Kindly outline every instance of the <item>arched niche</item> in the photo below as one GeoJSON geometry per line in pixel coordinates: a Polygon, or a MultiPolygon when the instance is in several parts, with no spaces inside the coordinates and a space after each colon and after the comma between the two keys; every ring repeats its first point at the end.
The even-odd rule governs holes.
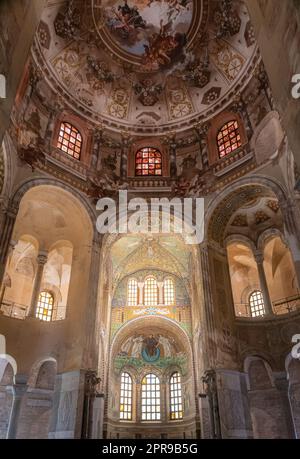
{"type": "Polygon", "coordinates": [[[133,435],[134,428],[140,428],[151,435],[156,423],[163,429],[177,428],[182,433],[186,427],[186,423],[194,423],[196,411],[194,399],[191,395],[195,389],[191,344],[187,333],[173,321],[165,318],[154,316],[145,316],[145,317],[133,320],[121,327],[113,339],[110,348],[110,365],[108,389],[108,429],[112,433],[116,427],[120,428],[120,383],[122,373],[126,372],[131,376],[133,383],[133,418],[130,425],[126,425],[127,430],[132,427],[132,432],[128,435],[133,435]],[[142,423],[142,395],[141,388],[144,377],[149,374],[153,374],[158,378],[160,385],[160,399],[161,419],[155,423],[142,423]],[[183,419],[177,420],[173,425],[170,419],[170,377],[177,372],[181,375],[182,397],[184,401],[184,412],[183,419]]]}

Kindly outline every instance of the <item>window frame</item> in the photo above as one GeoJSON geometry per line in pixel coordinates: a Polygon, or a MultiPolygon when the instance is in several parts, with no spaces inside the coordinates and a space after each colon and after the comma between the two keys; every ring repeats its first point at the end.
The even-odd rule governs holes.
{"type": "Polygon", "coordinates": [[[181,375],[179,371],[174,371],[171,375],[169,379],[169,419],[172,421],[179,421],[183,419],[184,415],[184,404],[182,392],[182,380],[181,375]],[[172,381],[175,376],[176,380],[172,381]],[[181,406],[181,411],[180,409],[181,406]]]}
{"type": "MultiPolygon", "coordinates": [[[[51,322],[53,321],[53,317],[55,306],[55,297],[52,291],[46,290],[41,290],[39,294],[37,304],[36,303],[35,317],[40,320],[44,322],[51,322]],[[39,309],[42,309],[42,306],[40,306],[40,303],[42,303],[41,299],[40,299],[43,294],[49,295],[52,298],[52,302],[51,315],[46,315],[42,312],[39,312],[39,309]],[[49,318],[49,320],[44,319],[43,317],[49,318]]],[[[48,304],[50,303],[43,302],[44,305],[48,304]]],[[[44,306],[43,310],[47,309],[44,306]]]]}
{"type": "Polygon", "coordinates": [[[225,158],[242,147],[243,143],[242,142],[242,136],[238,119],[232,119],[227,121],[226,121],[218,131],[217,133],[216,140],[217,150],[219,159],[223,159],[225,158]],[[232,125],[234,126],[232,132],[225,133],[225,131],[229,131],[232,125]],[[230,137],[233,133],[234,137],[230,137]],[[227,152],[228,148],[231,150],[227,152]],[[228,137],[228,140],[225,139],[228,137]],[[220,149],[223,148],[223,150],[220,149]]]}
{"type": "Polygon", "coordinates": [[[141,416],[141,421],[144,423],[154,423],[161,422],[163,413],[162,408],[162,387],[160,379],[155,373],[148,373],[143,376],[141,383],[141,400],[140,404],[141,416]],[[154,406],[155,410],[152,409],[153,405],[151,402],[154,400],[155,402],[154,406]],[[143,381],[148,379],[149,382],[143,383],[143,381]],[[152,389],[155,385],[154,390],[152,389]],[[151,419],[148,418],[149,415],[151,419]],[[151,407],[151,410],[148,408],[151,407]]]}
{"type": "Polygon", "coordinates": [[[157,147],[145,146],[136,151],[134,158],[134,173],[136,178],[159,178],[163,177],[163,154],[157,147]],[[156,157],[151,158],[150,154],[159,155],[160,162],[156,164],[156,157]],[[154,165],[153,170],[155,171],[153,175],[149,173],[150,167],[149,166],[153,164],[154,165]],[[142,174],[144,173],[139,174],[138,171],[142,171],[147,170],[149,174],[142,174]],[[144,154],[148,154],[148,158],[143,157],[144,154]],[[154,159],[154,163],[150,163],[150,159],[154,159]],[[155,174],[156,170],[160,171],[160,174],[155,174]],[[148,168],[144,168],[143,165],[149,165],[148,168]],[[143,161],[140,163],[136,162],[140,159],[143,161]],[[143,158],[137,158],[141,154],[143,158]],[[137,167],[141,164],[141,168],[137,167]],[[148,159],[148,162],[145,160],[148,159]],[[160,167],[155,166],[161,166],[160,167]]]}
{"type": "Polygon", "coordinates": [[[133,278],[129,278],[127,284],[127,296],[126,298],[127,306],[132,307],[138,306],[139,302],[139,292],[138,283],[137,279],[133,278]],[[131,282],[135,282],[136,290],[136,300],[134,305],[132,299],[133,296],[131,292],[130,291],[130,284],[131,282]]]}
{"type": "Polygon", "coordinates": [[[168,277],[164,279],[163,284],[163,302],[165,306],[174,306],[176,303],[176,296],[175,285],[174,280],[170,277],[168,277]],[[166,296],[166,292],[166,291],[168,288],[166,287],[166,283],[168,283],[169,281],[172,285],[172,295],[168,293],[166,296]],[[170,301],[167,302],[165,297],[168,296],[171,298],[170,301]]]}
{"type": "Polygon", "coordinates": [[[266,314],[266,309],[265,307],[263,295],[261,290],[257,289],[251,292],[249,296],[249,306],[251,318],[261,318],[265,316],[266,314]],[[258,296],[260,297],[260,301],[259,302],[257,298],[258,296]],[[252,300],[258,304],[253,303],[251,304],[252,300]],[[253,297],[256,296],[256,298],[253,297]]]}
{"type": "Polygon", "coordinates": [[[83,149],[84,138],[80,131],[74,124],[69,121],[65,120],[61,120],[58,129],[57,137],[56,142],[56,147],[63,153],[67,155],[67,157],[71,158],[77,161],[81,161],[82,157],[83,149]],[[66,132],[65,129],[69,129],[70,133],[66,132]],[[75,142],[71,142],[71,138],[73,138],[75,142]],[[79,148],[79,152],[74,149],[79,148]],[[67,144],[62,143],[66,140],[67,144]],[[66,152],[63,148],[67,148],[66,152]],[[74,133],[75,137],[71,135],[74,133]],[[71,149],[72,153],[69,152],[71,149]],[[79,146],[77,144],[78,141],[79,146]]]}
{"type": "MultiPolygon", "coordinates": [[[[143,294],[143,305],[149,307],[158,306],[159,298],[158,286],[157,279],[155,276],[150,276],[147,276],[144,281],[143,294]],[[155,281],[156,289],[156,301],[152,300],[154,301],[146,302],[147,290],[146,285],[147,287],[147,282],[152,279],[155,281]]],[[[151,297],[152,295],[151,291],[149,296],[151,297]]]]}
{"type": "Polygon", "coordinates": [[[128,371],[123,371],[121,374],[120,383],[120,387],[119,410],[119,417],[120,421],[133,421],[134,393],[134,388],[133,379],[131,375],[128,371]],[[121,418],[122,413],[129,416],[121,418]],[[121,411],[121,408],[122,404],[125,410],[121,411]],[[122,381],[124,377],[125,381],[122,381]]]}

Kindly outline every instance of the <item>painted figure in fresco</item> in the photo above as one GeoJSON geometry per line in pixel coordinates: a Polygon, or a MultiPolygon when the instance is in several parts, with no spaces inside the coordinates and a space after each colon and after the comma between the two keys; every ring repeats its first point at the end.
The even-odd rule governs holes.
{"type": "Polygon", "coordinates": [[[149,40],[149,45],[144,45],[145,52],[143,58],[143,65],[150,70],[157,70],[161,67],[168,66],[181,56],[187,41],[186,35],[178,32],[173,35],[169,33],[172,23],[163,24],[163,19],[160,22],[160,29],[159,33],[154,33],[149,40]]]}
{"type": "Polygon", "coordinates": [[[138,336],[131,341],[133,341],[133,345],[131,355],[134,358],[140,358],[142,350],[143,342],[143,338],[142,336],[138,336]]]}
{"type": "Polygon", "coordinates": [[[163,348],[164,352],[164,357],[171,357],[172,355],[172,346],[169,340],[165,337],[161,335],[159,335],[159,344],[161,344],[163,348]]]}
{"type": "Polygon", "coordinates": [[[128,355],[130,350],[131,345],[133,340],[133,337],[132,336],[128,338],[122,346],[121,348],[121,352],[125,354],[126,355],[128,355]]]}
{"type": "Polygon", "coordinates": [[[147,337],[143,340],[144,347],[147,353],[150,358],[155,356],[159,342],[154,336],[155,335],[149,335],[151,336],[147,337]]]}
{"type": "Polygon", "coordinates": [[[121,38],[125,39],[129,38],[130,34],[136,30],[134,29],[142,28],[146,28],[146,23],[143,19],[139,12],[138,8],[136,6],[130,7],[128,4],[128,0],[124,0],[124,5],[119,5],[117,10],[113,7],[111,11],[114,15],[114,19],[110,20],[110,26],[112,30],[116,31],[120,34],[121,38]]]}

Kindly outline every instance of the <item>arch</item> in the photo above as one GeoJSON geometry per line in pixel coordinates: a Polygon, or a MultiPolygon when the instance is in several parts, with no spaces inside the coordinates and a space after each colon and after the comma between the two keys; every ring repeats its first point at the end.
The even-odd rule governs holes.
{"type": "Polygon", "coordinates": [[[205,215],[205,237],[216,242],[222,247],[224,246],[224,234],[232,214],[245,203],[245,204],[255,197],[264,196],[276,196],[281,206],[287,200],[287,190],[275,179],[262,176],[254,176],[250,178],[245,177],[234,182],[226,187],[217,197],[215,195],[209,202],[205,215]]]}
{"type": "Polygon", "coordinates": [[[244,370],[247,376],[247,384],[248,390],[264,389],[269,388],[275,387],[272,369],[269,363],[263,358],[259,356],[246,356],[244,363],[244,370]]]}
{"type": "Polygon", "coordinates": [[[173,320],[165,317],[157,316],[143,316],[145,317],[133,319],[129,322],[122,325],[116,333],[111,342],[110,346],[111,352],[119,347],[124,339],[135,331],[137,328],[142,327],[148,324],[154,327],[159,326],[165,327],[176,336],[177,336],[183,346],[184,350],[188,355],[192,355],[192,349],[190,339],[188,333],[182,328],[173,320]]]}
{"type": "Polygon", "coordinates": [[[256,246],[252,240],[246,236],[245,235],[237,234],[235,235],[231,235],[225,238],[224,243],[224,247],[227,249],[231,244],[238,243],[242,243],[242,244],[247,246],[253,253],[254,254],[256,250],[256,246]]]}
{"type": "Polygon", "coordinates": [[[258,250],[263,251],[268,241],[274,237],[279,237],[285,245],[289,248],[289,245],[284,235],[279,229],[275,228],[269,228],[261,233],[258,238],[257,242],[257,246],[258,250]]]}
{"type": "Polygon", "coordinates": [[[17,210],[19,207],[22,199],[26,194],[29,191],[40,186],[49,186],[59,190],[63,190],[67,193],[74,199],[74,198],[81,204],[92,227],[94,231],[94,236],[98,241],[99,237],[99,233],[97,231],[95,226],[97,217],[96,210],[80,192],[74,188],[59,180],[47,177],[39,177],[32,179],[27,179],[16,188],[13,193],[9,203],[9,208],[13,210],[17,213],[17,210]]]}
{"type": "Polygon", "coordinates": [[[32,366],[29,373],[28,386],[33,389],[34,388],[52,390],[54,390],[56,374],[57,374],[57,363],[56,359],[50,356],[46,356],[37,360],[32,366]]]}

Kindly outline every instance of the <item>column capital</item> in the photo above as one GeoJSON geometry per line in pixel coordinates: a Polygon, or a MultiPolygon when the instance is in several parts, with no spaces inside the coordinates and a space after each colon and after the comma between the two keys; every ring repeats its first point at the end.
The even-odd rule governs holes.
{"type": "Polygon", "coordinates": [[[257,249],[254,253],[254,256],[256,263],[262,265],[264,261],[264,255],[262,251],[258,250],[257,249]]]}
{"type": "Polygon", "coordinates": [[[38,264],[43,266],[44,265],[47,263],[48,257],[48,252],[46,251],[41,251],[38,253],[37,260],[38,264]]]}
{"type": "Polygon", "coordinates": [[[14,378],[14,383],[12,386],[13,395],[16,397],[21,397],[27,392],[28,386],[28,375],[16,374],[14,378]]]}

